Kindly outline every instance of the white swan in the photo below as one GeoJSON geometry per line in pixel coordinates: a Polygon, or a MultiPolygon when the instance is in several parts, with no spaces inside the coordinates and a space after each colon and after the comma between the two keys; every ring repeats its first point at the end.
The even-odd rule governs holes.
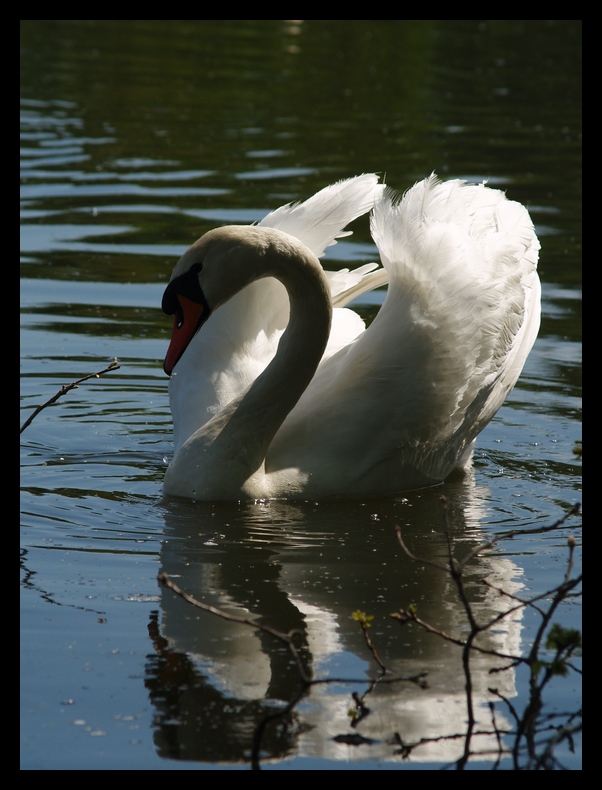
{"type": "Polygon", "coordinates": [[[497,190],[456,180],[441,184],[434,175],[415,185],[401,199],[370,173],[329,186],[304,203],[281,207],[255,226],[229,226],[207,232],[178,260],[163,299],[163,311],[174,316],[174,330],[164,366],[170,378],[170,401],[174,422],[175,454],[165,476],[164,493],[200,501],[275,498],[318,498],[380,495],[436,484],[469,461],[475,437],[490,421],[517,380],[536,337],[540,319],[540,282],[536,271],[539,244],[527,210],[497,190]],[[385,269],[369,264],[353,271],[325,272],[317,259],[352,220],[371,210],[371,231],[385,269]],[[388,294],[377,316],[367,329],[357,314],[344,306],[358,295],[388,282],[388,294]]]}

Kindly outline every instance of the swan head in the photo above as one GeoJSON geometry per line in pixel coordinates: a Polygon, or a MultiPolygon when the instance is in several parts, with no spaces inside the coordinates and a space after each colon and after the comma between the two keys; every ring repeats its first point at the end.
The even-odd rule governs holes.
{"type": "Polygon", "coordinates": [[[186,251],[175,265],[170,281],[163,295],[162,308],[165,313],[174,316],[172,336],[164,363],[164,370],[169,376],[194,337],[215,309],[226,302],[240,290],[261,277],[276,276],[293,256],[297,261],[313,257],[301,242],[288,234],[274,229],[254,226],[227,226],[212,230],[205,234],[186,251]]]}

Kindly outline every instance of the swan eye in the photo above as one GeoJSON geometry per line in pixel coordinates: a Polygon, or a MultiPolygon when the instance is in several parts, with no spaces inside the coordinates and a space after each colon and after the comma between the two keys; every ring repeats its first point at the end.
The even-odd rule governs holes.
{"type": "Polygon", "coordinates": [[[175,312],[176,312],[176,325],[178,329],[182,329],[181,328],[184,322],[184,314],[181,306],[179,302],[178,303],[177,308],[175,312]]]}

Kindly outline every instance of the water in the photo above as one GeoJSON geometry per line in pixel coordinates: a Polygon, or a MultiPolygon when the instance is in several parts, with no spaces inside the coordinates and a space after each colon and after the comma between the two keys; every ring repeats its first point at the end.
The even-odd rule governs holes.
{"type": "MultiPolygon", "coordinates": [[[[254,728],[264,713],[277,710],[297,691],[298,677],[285,648],[264,634],[195,610],[156,581],[160,570],[204,602],[284,631],[299,628],[303,656],[316,677],[369,678],[379,673],[352,613],[360,609],[374,616],[371,637],[387,667],[404,675],[428,671],[430,688],[424,692],[412,684],[380,685],[365,698],[373,713],[353,728],[347,712],[368,684],[317,685],[295,708],[295,717],[265,731],[261,765],[276,769],[431,769],[457,758],[458,744],[435,741],[402,761],[390,739],[398,731],[406,742],[455,730],[465,716],[458,648],[389,616],[414,602],[422,618],[449,632],[465,633],[463,614],[449,578],[434,568],[413,563],[401,550],[393,528],[399,523],[413,552],[440,563],[445,557],[440,496],[446,494],[459,553],[504,530],[548,526],[581,499],[581,459],[573,452],[580,437],[581,255],[580,25],[573,22],[307,22],[49,21],[22,22],[21,102],[21,423],[63,386],[119,361],[119,368],[85,382],[42,411],[21,435],[21,766],[25,769],[248,769],[254,728]],[[329,182],[362,172],[386,171],[387,181],[402,190],[434,170],[444,177],[483,178],[529,206],[542,243],[543,327],[518,385],[478,443],[473,477],[431,490],[364,502],[194,506],[162,500],[161,482],[171,451],[171,420],[162,365],[171,325],[158,307],[174,261],[204,230],[223,223],[250,223],[285,201],[305,198],[329,182]],[[338,738],[352,732],[370,740],[355,746],[338,738]]],[[[524,597],[550,591],[565,575],[568,534],[577,537],[576,566],[581,562],[579,518],[556,531],[515,539],[478,558],[469,572],[470,596],[481,617],[492,617],[501,603],[477,581],[483,576],[524,597]]],[[[375,257],[366,225],[358,222],[353,236],[329,250],[328,266],[355,265],[375,257]]],[[[529,611],[490,637],[507,652],[527,650],[539,621],[529,611]]],[[[579,676],[555,681],[547,704],[562,711],[579,707],[579,676]]],[[[520,708],[528,688],[524,670],[495,677],[501,692],[520,708]]],[[[474,664],[478,718],[487,717],[490,659],[474,664]]],[[[554,620],[581,628],[579,599],[562,605],[554,620]]],[[[581,768],[579,742],[573,755],[564,748],[560,756],[569,768],[581,768]]],[[[358,307],[368,321],[378,306],[379,294],[358,307]]],[[[470,766],[491,767],[491,757],[470,766]]]]}

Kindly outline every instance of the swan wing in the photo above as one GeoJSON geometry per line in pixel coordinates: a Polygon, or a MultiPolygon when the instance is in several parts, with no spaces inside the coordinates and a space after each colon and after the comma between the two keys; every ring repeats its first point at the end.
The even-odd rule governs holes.
{"type": "Polygon", "coordinates": [[[338,239],[352,234],[345,229],[350,222],[372,210],[376,198],[382,193],[384,186],[378,183],[378,176],[374,174],[364,174],[355,177],[339,181],[321,190],[306,201],[287,204],[270,213],[259,222],[259,226],[275,228],[299,239],[316,257],[321,258],[327,247],[336,244],[338,239]]]}
{"type": "Polygon", "coordinates": [[[415,487],[443,480],[466,457],[477,434],[493,416],[518,378],[539,329],[540,288],[536,270],[539,246],[527,209],[508,200],[501,191],[457,181],[441,183],[434,175],[410,189],[401,199],[388,188],[378,197],[371,218],[372,233],[390,282],[384,304],[368,329],[321,364],[316,376],[277,434],[267,457],[266,468],[277,470],[293,466],[331,487],[333,475],[346,475],[349,492],[393,490],[397,487],[415,487]]]}
{"type": "MultiPolygon", "coordinates": [[[[352,231],[344,230],[348,224],[371,210],[385,188],[376,174],[365,174],[339,181],[321,190],[306,201],[287,204],[272,212],[259,222],[260,226],[276,228],[297,238],[319,259],[324,255],[326,248],[337,243],[337,239],[351,235],[352,231]]],[[[335,271],[324,270],[330,286],[334,306],[344,306],[361,294],[387,282],[387,275],[384,269],[374,272],[379,267],[379,263],[369,263],[352,270],[346,268],[335,271]]]]}

